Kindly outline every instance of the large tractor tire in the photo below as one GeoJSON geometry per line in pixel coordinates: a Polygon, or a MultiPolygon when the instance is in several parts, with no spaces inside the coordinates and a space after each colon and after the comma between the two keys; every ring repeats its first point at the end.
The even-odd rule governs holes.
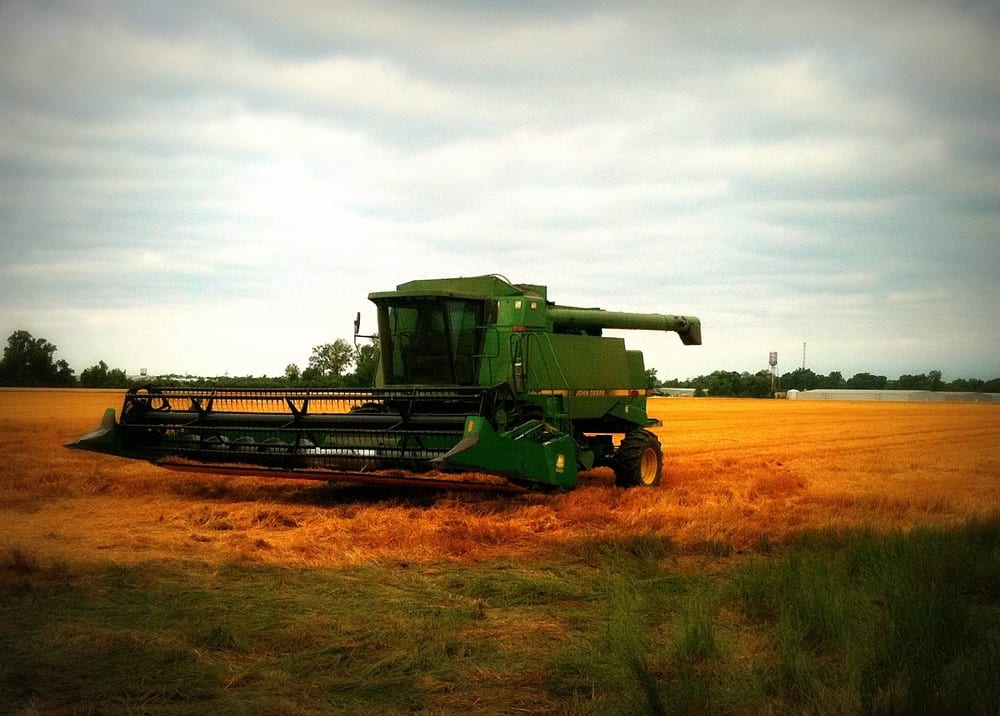
{"type": "Polygon", "coordinates": [[[627,434],[614,454],[613,463],[616,485],[620,487],[654,487],[660,484],[663,463],[662,450],[658,437],[648,430],[640,429],[627,434]]]}

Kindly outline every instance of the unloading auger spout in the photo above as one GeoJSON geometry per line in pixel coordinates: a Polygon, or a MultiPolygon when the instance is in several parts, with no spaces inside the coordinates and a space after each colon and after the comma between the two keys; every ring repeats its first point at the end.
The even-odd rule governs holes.
{"type": "Polygon", "coordinates": [[[684,345],[701,345],[701,324],[698,317],[609,311],[595,308],[574,308],[559,306],[551,306],[548,311],[555,332],[566,332],[578,330],[599,335],[602,329],[644,330],[676,332],[684,345]]]}

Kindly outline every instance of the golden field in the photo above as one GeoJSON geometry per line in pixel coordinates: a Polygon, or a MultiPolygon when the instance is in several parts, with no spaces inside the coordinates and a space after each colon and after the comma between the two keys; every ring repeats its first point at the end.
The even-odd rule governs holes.
{"type": "Polygon", "coordinates": [[[617,489],[607,469],[583,474],[578,490],[562,494],[510,495],[328,484],[313,481],[184,474],[133,461],[63,448],[63,444],[96,427],[106,407],[121,408],[121,391],[1,390],[0,403],[0,550],[26,550],[40,558],[66,563],[131,563],[180,559],[215,564],[238,562],[302,566],[336,566],[366,562],[421,563],[515,557],[546,558],[570,541],[652,535],[667,537],[679,546],[714,546],[697,554],[739,554],[766,542],[778,544],[809,530],[859,527],[889,531],[924,525],[949,526],[1000,513],[1000,406],[989,404],[820,402],[653,398],[649,410],[664,426],[655,429],[664,445],[664,482],[658,489],[617,489]]]}

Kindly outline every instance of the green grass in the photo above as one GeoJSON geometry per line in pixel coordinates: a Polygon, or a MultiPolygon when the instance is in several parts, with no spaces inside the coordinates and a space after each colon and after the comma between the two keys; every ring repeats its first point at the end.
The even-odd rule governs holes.
{"type": "Polygon", "coordinates": [[[1000,521],[981,521],[954,530],[926,529],[905,534],[823,533],[743,557],[720,551],[726,567],[706,572],[681,569],[687,555],[663,538],[641,537],[619,542],[592,539],[567,546],[563,558],[547,562],[413,565],[369,564],[339,570],[178,563],[85,569],[51,563],[23,546],[0,556],[0,712],[196,714],[542,712],[592,714],[655,713],[997,713],[1000,686],[1000,521]]]}

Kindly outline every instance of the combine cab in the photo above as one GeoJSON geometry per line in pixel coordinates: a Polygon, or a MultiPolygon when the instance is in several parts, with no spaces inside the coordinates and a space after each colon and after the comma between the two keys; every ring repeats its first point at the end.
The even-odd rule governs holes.
{"type": "Polygon", "coordinates": [[[512,284],[497,276],[411,281],[393,291],[369,294],[377,308],[380,360],[375,387],[369,389],[231,390],[140,387],[127,392],[119,419],[109,408],[101,427],[67,446],[148,460],[172,468],[246,474],[279,474],[320,479],[502,489],[572,489],[579,470],[612,466],[619,486],[656,486],[661,477],[662,451],[646,411],[646,376],[641,352],[628,350],[620,338],[601,337],[603,328],[675,331],[685,345],[700,345],[700,321],[693,317],[615,312],[550,304],[544,286],[512,284]]]}

